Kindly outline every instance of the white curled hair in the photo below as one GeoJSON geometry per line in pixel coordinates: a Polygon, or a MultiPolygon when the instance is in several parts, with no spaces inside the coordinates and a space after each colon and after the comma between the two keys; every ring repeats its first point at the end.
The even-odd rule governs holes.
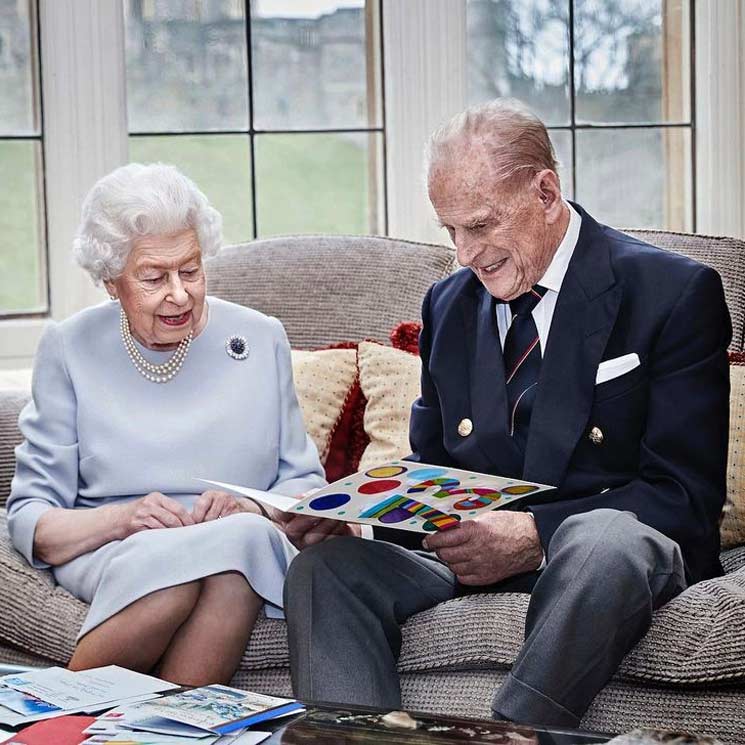
{"type": "Polygon", "coordinates": [[[193,182],[173,166],[160,163],[148,164],[131,163],[116,169],[96,182],[84,200],[81,219],[73,246],[73,254],[78,264],[89,273],[95,284],[115,280],[121,275],[134,242],[145,236],[170,234],[191,228],[195,229],[203,257],[213,256],[220,250],[222,243],[222,217],[193,182]]]}

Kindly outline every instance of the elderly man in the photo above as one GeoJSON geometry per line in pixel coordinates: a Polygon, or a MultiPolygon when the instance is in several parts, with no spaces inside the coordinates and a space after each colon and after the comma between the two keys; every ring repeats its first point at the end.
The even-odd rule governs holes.
{"type": "MultiPolygon", "coordinates": [[[[423,303],[421,396],[413,405],[411,428],[412,459],[556,485],[556,489],[510,510],[492,512],[425,539],[423,553],[389,543],[346,536],[308,547],[292,563],[285,591],[294,687],[302,699],[367,704],[391,709],[401,705],[396,663],[401,641],[400,626],[410,615],[465,592],[531,592],[523,648],[492,702],[493,716],[521,722],[577,726],[585,710],[650,624],[652,612],[692,583],[720,573],[718,519],[724,500],[728,421],[728,345],[732,332],[719,276],[711,269],[646,244],[596,222],[584,209],[563,199],[552,145],[542,123],[513,102],[496,102],[464,111],[432,136],[427,173],[430,199],[465,268],[431,287],[423,303]]],[[[306,519],[286,527],[299,544],[318,541],[306,519]]]]}

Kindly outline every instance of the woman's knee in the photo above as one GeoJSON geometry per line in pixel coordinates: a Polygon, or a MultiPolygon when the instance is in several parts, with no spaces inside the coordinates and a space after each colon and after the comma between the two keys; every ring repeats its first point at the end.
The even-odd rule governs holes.
{"type": "Polygon", "coordinates": [[[245,577],[241,572],[233,571],[215,574],[205,577],[201,580],[203,589],[201,595],[210,597],[221,596],[232,599],[236,599],[242,597],[255,595],[251,586],[245,577]]]}
{"type": "Polygon", "coordinates": [[[166,616],[185,617],[189,615],[199,600],[203,586],[203,580],[196,580],[159,590],[141,600],[148,602],[142,604],[148,606],[147,610],[150,614],[154,610],[166,616]]]}

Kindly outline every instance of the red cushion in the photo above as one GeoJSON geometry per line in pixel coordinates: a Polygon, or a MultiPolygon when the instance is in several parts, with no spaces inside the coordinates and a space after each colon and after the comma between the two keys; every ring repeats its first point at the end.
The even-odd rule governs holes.
{"type": "MultiPolygon", "coordinates": [[[[359,383],[359,375],[347,394],[342,410],[332,431],[328,454],[325,465],[325,474],[328,481],[333,482],[357,471],[361,457],[370,440],[364,429],[364,413],[367,402],[359,383]]],[[[324,348],[329,349],[357,349],[357,342],[341,342],[324,348]]]]}
{"type": "Polygon", "coordinates": [[[410,321],[400,323],[391,331],[390,338],[392,346],[397,349],[409,352],[416,355],[419,355],[419,335],[423,326],[420,322],[410,321]]]}
{"type": "MultiPolygon", "coordinates": [[[[357,471],[361,457],[370,440],[364,429],[364,414],[367,401],[357,378],[347,395],[342,411],[332,431],[329,451],[325,465],[326,478],[330,482],[340,479],[357,471]]],[[[393,348],[419,355],[418,339],[421,328],[421,322],[402,322],[391,331],[390,337],[393,348]]],[[[324,349],[357,349],[357,342],[341,342],[329,346],[324,349]]]]}

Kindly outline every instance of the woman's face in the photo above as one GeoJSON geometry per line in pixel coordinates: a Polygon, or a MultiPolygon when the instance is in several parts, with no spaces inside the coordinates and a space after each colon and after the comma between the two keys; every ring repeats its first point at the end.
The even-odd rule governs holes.
{"type": "Polygon", "coordinates": [[[187,229],[176,233],[143,237],[135,241],[120,278],[105,284],[109,293],[118,298],[127,316],[133,336],[148,348],[163,350],[174,348],[192,331],[195,337],[206,324],[205,301],[205,278],[198,239],[194,229],[187,229]]]}

